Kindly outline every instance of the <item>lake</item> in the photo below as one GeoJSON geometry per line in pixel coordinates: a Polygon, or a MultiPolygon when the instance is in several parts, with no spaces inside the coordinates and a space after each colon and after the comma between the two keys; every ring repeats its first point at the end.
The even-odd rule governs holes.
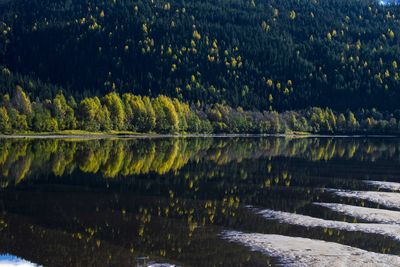
{"type": "Polygon", "coordinates": [[[310,137],[296,138],[274,137],[229,137],[205,138],[157,138],[76,140],[72,139],[0,139],[0,263],[19,263],[28,266],[142,266],[338,266],[346,265],[363,266],[368,263],[374,266],[400,266],[400,226],[400,138],[350,138],[310,137]]]}

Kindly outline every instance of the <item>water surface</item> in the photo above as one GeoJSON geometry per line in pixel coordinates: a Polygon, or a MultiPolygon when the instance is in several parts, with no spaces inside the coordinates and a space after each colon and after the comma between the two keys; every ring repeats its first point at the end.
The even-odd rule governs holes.
{"type": "Polygon", "coordinates": [[[237,137],[232,138],[178,138],[81,140],[43,139],[39,140],[9,139],[0,141],[0,259],[15,259],[37,266],[144,266],[159,263],[181,266],[262,266],[300,263],[311,266],[329,262],[322,257],[325,247],[346,258],[346,264],[358,262],[362,267],[363,259],[376,260],[376,264],[399,265],[400,243],[400,172],[400,138],[331,138],[237,137]],[[301,251],[295,245],[305,243],[310,247],[301,251]],[[297,254],[289,254],[295,249],[297,254]]]}

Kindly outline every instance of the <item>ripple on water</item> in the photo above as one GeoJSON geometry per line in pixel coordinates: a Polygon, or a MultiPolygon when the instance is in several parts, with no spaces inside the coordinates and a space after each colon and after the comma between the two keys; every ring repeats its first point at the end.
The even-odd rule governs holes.
{"type": "Polygon", "coordinates": [[[245,233],[233,231],[226,231],[221,234],[224,239],[244,245],[250,248],[251,250],[260,252],[271,257],[277,257],[282,264],[289,267],[296,266],[328,266],[332,267],[347,266],[357,267],[366,266],[379,266],[383,267],[392,266],[400,266],[400,257],[392,255],[381,254],[367,251],[361,249],[332,242],[303,238],[278,235],[273,235],[253,233],[245,233]]]}
{"type": "Polygon", "coordinates": [[[333,189],[329,189],[326,191],[331,192],[340,197],[352,198],[357,199],[369,201],[378,204],[391,208],[400,208],[400,193],[390,192],[363,191],[350,191],[333,189]]]}
{"type": "Polygon", "coordinates": [[[324,207],[336,212],[359,219],[370,222],[373,222],[389,224],[400,224],[400,212],[391,210],[370,208],[336,203],[318,203],[316,202],[312,204],[324,207]]]}
{"type": "Polygon", "coordinates": [[[346,231],[354,231],[367,233],[376,234],[387,236],[400,241],[400,226],[391,224],[383,224],[361,223],[351,223],[340,221],[336,221],[328,220],[297,214],[266,209],[259,210],[256,212],[264,217],[264,218],[276,220],[282,223],[301,226],[306,227],[319,227],[328,228],[346,231]]]}
{"type": "Polygon", "coordinates": [[[378,187],[378,189],[382,189],[396,191],[400,191],[400,183],[393,182],[375,181],[369,181],[365,180],[367,181],[363,181],[367,184],[378,187]]]}

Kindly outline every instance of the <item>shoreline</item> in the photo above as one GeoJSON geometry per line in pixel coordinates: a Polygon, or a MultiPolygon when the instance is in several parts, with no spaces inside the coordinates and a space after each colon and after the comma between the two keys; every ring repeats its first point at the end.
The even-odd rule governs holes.
{"type": "Polygon", "coordinates": [[[359,134],[350,135],[342,134],[338,135],[334,134],[331,135],[327,134],[309,134],[303,133],[299,134],[295,133],[279,134],[168,134],[146,133],[104,133],[91,132],[79,133],[64,133],[45,133],[9,134],[11,135],[4,134],[0,134],[0,139],[112,139],[142,139],[165,138],[262,138],[266,137],[285,138],[358,138],[400,138],[400,137],[395,135],[359,134]]]}

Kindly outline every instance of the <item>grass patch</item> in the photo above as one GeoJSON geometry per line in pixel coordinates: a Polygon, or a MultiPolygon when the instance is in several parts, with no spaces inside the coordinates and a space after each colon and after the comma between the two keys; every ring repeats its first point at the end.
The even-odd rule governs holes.
{"type": "MultiPolygon", "coordinates": [[[[33,136],[53,136],[57,135],[64,136],[62,135],[71,136],[92,136],[113,135],[119,136],[126,135],[141,135],[140,133],[129,131],[119,131],[99,132],[94,132],[82,130],[62,130],[64,131],[50,132],[33,132],[29,131],[23,132],[19,132],[4,134],[5,135],[11,136],[16,135],[16,136],[20,135],[33,136]]],[[[147,132],[146,135],[148,135],[147,132]]]]}

